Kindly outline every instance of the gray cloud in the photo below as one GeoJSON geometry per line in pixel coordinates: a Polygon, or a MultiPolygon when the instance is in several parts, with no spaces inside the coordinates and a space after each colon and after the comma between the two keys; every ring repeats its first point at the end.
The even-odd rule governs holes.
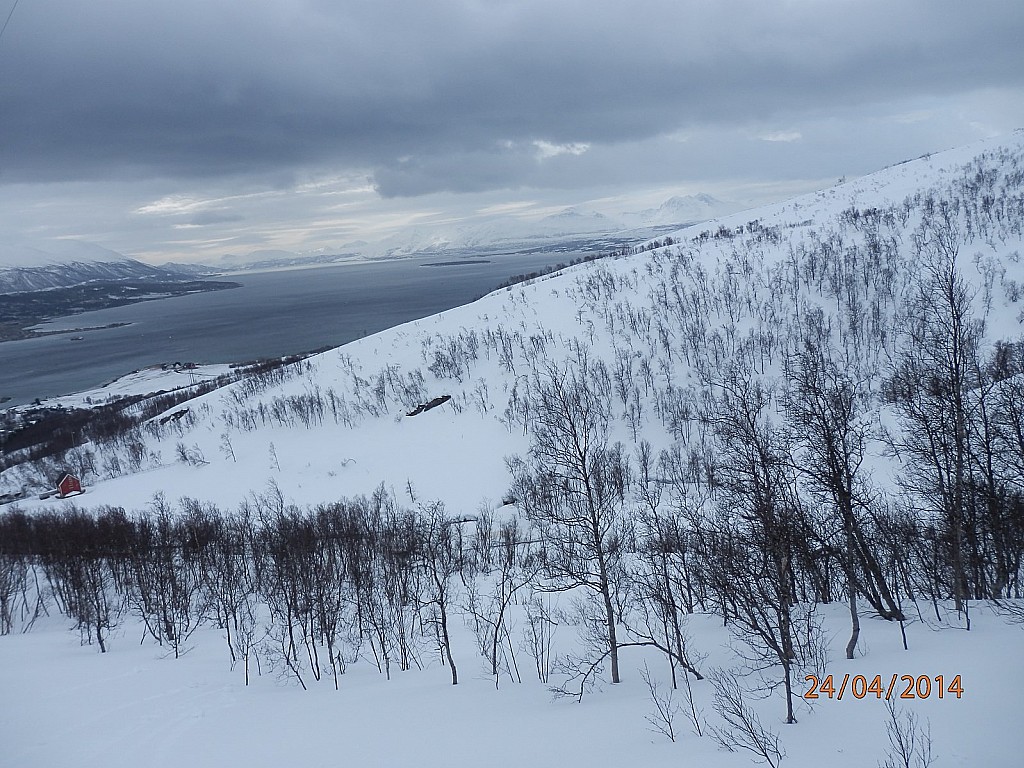
{"type": "Polygon", "coordinates": [[[244,217],[240,214],[215,211],[207,211],[192,215],[188,219],[189,226],[207,226],[217,224],[223,224],[243,221],[244,217]]]}
{"type": "MultiPolygon", "coordinates": [[[[713,183],[724,179],[783,180],[863,172],[912,154],[964,142],[1024,124],[1024,8],[1018,0],[935,0],[767,3],[760,0],[642,0],[609,3],[584,0],[450,0],[377,2],[194,0],[155,4],[127,0],[37,0],[19,4],[0,46],[0,190],[31,186],[40,199],[72,200],[71,184],[100,190],[92,205],[128,206],[110,214],[108,232],[157,230],[159,219],[124,216],[166,194],[230,195],[234,188],[291,191],[315,174],[366,174],[384,199],[520,189],[579,191],[624,186],[713,183]]],[[[235,202],[167,218],[239,237],[254,204],[235,202]]]]}
{"type": "Polygon", "coordinates": [[[160,6],[139,2],[65,3],[44,0],[19,6],[0,51],[3,84],[0,88],[0,163],[6,180],[160,176],[201,178],[225,174],[269,173],[318,163],[346,163],[378,168],[380,186],[393,194],[416,194],[450,186],[442,172],[449,157],[466,190],[518,183],[521,174],[499,142],[538,140],[612,144],[649,138],[681,127],[798,116],[805,111],[998,86],[1019,88],[1024,77],[1023,10],[1018,2],[967,4],[955,0],[897,3],[642,2],[638,3],[538,2],[246,3],[185,0],[160,6]],[[433,185],[401,169],[410,155],[438,181],[433,185]],[[460,172],[467,160],[481,167],[475,175],[460,172]]]}

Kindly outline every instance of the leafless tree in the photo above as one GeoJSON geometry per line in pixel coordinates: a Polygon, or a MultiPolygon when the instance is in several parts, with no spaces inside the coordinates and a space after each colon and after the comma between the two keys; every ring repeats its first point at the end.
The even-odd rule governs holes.
{"type": "Polygon", "coordinates": [[[756,761],[765,763],[772,768],[778,768],[785,756],[779,736],[763,725],[755,710],[751,707],[739,679],[735,674],[721,670],[716,670],[709,676],[715,689],[713,707],[724,723],[724,727],[712,727],[711,732],[714,738],[722,747],[731,752],[742,750],[753,754],[756,761]]]}
{"type": "MultiPolygon", "coordinates": [[[[691,658],[685,628],[688,614],[694,610],[692,569],[689,532],[677,513],[679,509],[665,508],[663,502],[666,480],[656,476],[657,471],[666,472],[666,457],[655,463],[649,443],[641,442],[637,455],[638,475],[635,494],[640,506],[638,517],[641,534],[638,538],[638,550],[633,575],[633,608],[625,619],[632,644],[653,645],[665,654],[669,662],[673,688],[678,686],[677,669],[681,668],[698,679],[702,677],[691,658]]],[[[673,502],[683,503],[683,495],[679,493],[673,502]]]]}
{"type": "Polygon", "coordinates": [[[545,600],[543,596],[535,595],[525,605],[526,626],[522,645],[534,662],[538,678],[541,683],[548,684],[557,660],[554,650],[554,638],[558,628],[561,614],[556,612],[549,599],[545,600]]]}
{"type": "Polygon", "coordinates": [[[820,534],[823,555],[837,555],[846,578],[852,630],[846,650],[847,658],[853,658],[860,631],[857,595],[864,594],[874,610],[885,619],[903,619],[878,560],[864,518],[870,516],[870,497],[862,467],[868,436],[868,422],[865,416],[866,383],[855,379],[830,358],[821,341],[807,340],[804,347],[790,362],[785,406],[797,450],[795,466],[814,499],[833,511],[820,534]]]}
{"type": "Polygon", "coordinates": [[[187,650],[186,642],[202,622],[203,612],[200,604],[202,582],[198,554],[201,543],[197,538],[198,530],[178,522],[162,494],[157,494],[152,503],[152,512],[134,521],[130,561],[130,602],[149,633],[160,645],[168,644],[176,659],[187,650]]]}
{"type": "MultiPolygon", "coordinates": [[[[536,544],[521,527],[518,518],[513,517],[502,524],[496,537],[489,533],[485,543],[479,530],[479,519],[475,547],[487,546],[486,560],[494,569],[467,582],[468,611],[476,632],[481,652],[487,661],[489,674],[494,677],[496,686],[500,672],[504,668],[519,681],[508,623],[509,608],[524,589],[537,581],[543,563],[535,551],[536,544]],[[480,582],[486,585],[482,594],[479,589],[480,582]]],[[[539,618],[534,623],[528,605],[527,612],[530,629],[537,631],[528,645],[532,658],[544,657],[544,639],[547,635],[539,618]]]]}
{"type": "Polygon", "coordinates": [[[772,417],[773,394],[758,382],[735,375],[719,385],[719,395],[709,401],[705,415],[714,425],[721,455],[715,471],[721,488],[717,512],[705,518],[700,528],[700,558],[705,577],[719,595],[727,620],[752,653],[751,661],[763,669],[777,663],[782,669],[787,709],[787,723],[795,723],[793,675],[800,662],[803,649],[798,624],[808,618],[809,610],[798,605],[796,597],[795,551],[802,546],[801,505],[795,493],[789,449],[772,417]]]}
{"type": "Polygon", "coordinates": [[[449,518],[445,513],[443,505],[438,502],[420,509],[419,514],[422,564],[427,576],[424,606],[435,613],[434,619],[440,646],[451,673],[453,686],[458,684],[458,671],[452,654],[449,622],[449,616],[452,608],[453,578],[460,571],[463,561],[463,551],[461,531],[461,521],[449,518]]]}
{"type": "Polygon", "coordinates": [[[894,701],[886,700],[886,708],[888,716],[886,727],[890,748],[884,761],[879,763],[880,768],[928,768],[935,760],[932,750],[932,741],[930,723],[921,724],[918,714],[908,710],[900,711],[894,701]]]}
{"type": "Polygon", "coordinates": [[[565,370],[551,365],[538,373],[534,379],[530,449],[528,457],[508,460],[514,479],[514,494],[526,515],[542,534],[548,590],[568,590],[581,587],[596,599],[605,634],[604,656],[610,659],[612,683],[620,682],[615,594],[623,574],[622,550],[625,519],[621,514],[630,480],[630,463],[621,445],[610,445],[608,403],[592,386],[593,369],[584,351],[565,370]]]}
{"type": "Polygon", "coordinates": [[[888,382],[888,394],[900,413],[903,429],[889,440],[895,452],[905,460],[904,483],[907,489],[923,500],[942,528],[949,567],[949,587],[959,613],[970,590],[964,555],[968,534],[964,519],[968,492],[969,432],[971,421],[969,390],[974,386],[971,361],[976,358],[982,325],[972,314],[972,291],[957,266],[960,241],[958,222],[950,205],[942,203],[925,216],[913,239],[923,278],[906,314],[907,342],[888,382]]]}
{"type": "Polygon", "coordinates": [[[668,738],[672,742],[676,741],[677,733],[675,721],[681,710],[680,706],[674,695],[675,686],[663,689],[651,674],[645,662],[640,675],[649,692],[649,700],[653,705],[654,709],[645,715],[645,719],[653,732],[658,733],[668,738]]]}
{"type": "Polygon", "coordinates": [[[33,521],[36,550],[44,572],[62,612],[76,622],[83,644],[95,642],[102,652],[106,652],[109,634],[118,625],[123,607],[118,574],[131,534],[131,527],[122,510],[114,508],[101,509],[96,516],[72,507],[59,514],[40,516],[33,521]]]}

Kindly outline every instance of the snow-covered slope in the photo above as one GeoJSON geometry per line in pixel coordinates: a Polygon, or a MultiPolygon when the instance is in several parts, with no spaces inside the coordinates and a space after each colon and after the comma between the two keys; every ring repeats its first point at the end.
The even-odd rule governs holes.
{"type": "MultiPolygon", "coordinates": [[[[900,428],[882,397],[883,382],[904,348],[935,244],[940,241],[971,288],[969,308],[984,330],[979,343],[986,357],[995,341],[1020,339],[1024,330],[1024,132],[902,164],[811,195],[680,230],[623,257],[585,264],[486,296],[477,302],[368,337],[285,368],[202,396],[173,419],[157,419],[113,441],[77,449],[64,458],[90,469],[79,505],[147,509],[159,492],[171,503],[184,496],[228,510],[265,505],[270,497],[297,508],[384,491],[410,505],[440,501],[453,516],[499,512],[513,482],[507,457],[527,455],[534,428],[531,409],[542,383],[587,370],[588,382],[609,407],[609,436],[635,458],[643,441],[665,456],[664,470],[684,465],[709,430],[700,409],[741,378],[784,391],[788,364],[809,340],[828,344],[860,385],[868,440],[864,463],[874,496],[899,493],[900,460],[887,452],[883,427],[900,428]],[[452,399],[425,412],[417,407],[446,394],[452,399]]],[[[354,665],[350,691],[341,691],[340,717],[365,761],[403,763],[413,756],[401,740],[375,738],[376,730],[418,720],[427,711],[447,714],[415,729],[416,755],[457,763],[477,758],[492,748],[511,764],[591,764],[630,760],[639,764],[745,765],[748,758],[718,751],[710,739],[688,734],[676,745],[646,732],[643,717],[652,705],[638,679],[641,656],[631,658],[626,683],[571,710],[524,685],[495,693],[477,677],[444,694],[436,664],[421,677],[405,677],[387,693],[369,692],[366,665],[354,665]],[[523,725],[513,739],[505,721],[523,725]]],[[[1015,766],[1020,754],[1014,719],[1024,668],[1012,658],[1021,629],[1006,626],[990,604],[973,608],[973,628],[939,599],[932,605],[907,602],[910,653],[903,651],[898,625],[864,618],[865,651],[853,660],[842,659],[844,607],[819,605],[828,640],[823,661],[833,674],[964,678],[965,696],[900,702],[931,722],[936,754],[951,765],[1015,766]]],[[[799,725],[779,725],[777,690],[756,706],[773,729],[782,729],[789,765],[874,766],[887,749],[883,705],[878,699],[800,702],[799,725]]],[[[280,716],[293,729],[322,721],[305,699],[276,705],[211,677],[209,657],[197,654],[160,679],[175,692],[166,699],[175,733],[211,737],[208,726],[190,721],[196,700],[208,702],[219,718],[238,700],[259,724],[280,716]]],[[[695,616],[689,626],[694,646],[709,654],[709,666],[738,664],[720,616],[695,616]]],[[[0,490],[43,485],[56,464],[8,469],[0,490]]],[[[255,737],[231,741],[253,765],[272,762],[260,727],[255,737]]],[[[17,668],[48,663],[20,637],[2,651],[17,668]]],[[[12,685],[37,713],[47,706],[30,675],[8,672],[12,685]]],[[[48,639],[57,649],[59,680],[86,678],[67,658],[69,649],[48,639]]],[[[104,700],[139,699],[142,686],[119,682],[104,689],[104,700]]],[[[580,627],[560,623],[561,652],[573,652],[580,627]]],[[[465,633],[460,660],[473,669],[473,638],[465,633]]],[[[712,696],[704,684],[695,704],[711,718],[712,696]]],[[[53,499],[18,504],[31,511],[61,508],[53,499]]],[[[308,729],[314,756],[323,755],[322,731],[308,729]]],[[[335,706],[323,684],[313,696],[325,709],[335,706]]],[[[640,502],[630,496],[630,515],[640,516],[640,502]]],[[[127,728],[107,728],[111,738],[122,738],[127,728]]],[[[520,629],[528,618],[516,609],[520,629]]]]}
{"type": "MultiPolygon", "coordinates": [[[[120,628],[114,651],[104,655],[80,647],[60,620],[44,619],[29,633],[0,637],[0,676],[6,703],[3,728],[7,764],[27,768],[74,765],[91,768],[160,768],[236,766],[274,768],[289,765],[421,766],[427,768],[480,765],[585,768],[608,766],[747,768],[756,765],[747,754],[722,751],[708,736],[697,737],[678,713],[676,744],[652,730],[645,718],[655,710],[645,686],[633,668],[621,685],[578,703],[556,700],[526,667],[521,686],[504,677],[498,687],[474,665],[472,632],[460,625],[453,641],[466,678],[453,688],[440,664],[384,680],[370,664],[354,665],[342,678],[340,692],[325,683],[303,691],[266,671],[245,687],[240,664],[230,665],[221,632],[205,627],[193,639],[193,651],[177,660],[139,639],[143,629],[133,624],[120,628]]],[[[1023,632],[985,608],[970,633],[922,623],[910,628],[911,654],[902,649],[895,628],[873,621],[864,629],[870,656],[835,665],[836,675],[963,675],[964,696],[900,702],[930,728],[937,760],[934,766],[1017,768],[1020,754],[1018,691],[1024,676],[1014,657],[1023,632]]],[[[888,750],[885,707],[871,695],[860,701],[847,694],[842,701],[823,699],[795,725],[783,726],[769,715],[764,721],[782,734],[787,755],[782,767],[875,768],[888,750]]],[[[729,663],[728,636],[720,621],[698,615],[690,628],[715,665],[729,663]]],[[[826,611],[827,629],[841,631],[841,606],[826,611]]],[[[697,699],[704,715],[711,715],[708,697],[697,699]]],[[[520,606],[512,606],[519,626],[525,625],[520,606]]],[[[652,671],[660,668],[657,658],[646,658],[652,671]]]]}
{"type": "MultiPolygon", "coordinates": [[[[288,380],[265,387],[241,384],[207,396],[192,409],[203,415],[187,433],[145,438],[152,459],[143,476],[98,477],[89,494],[93,502],[143,506],[154,491],[186,482],[191,492],[231,506],[273,478],[295,503],[315,503],[337,493],[370,493],[381,481],[398,489],[410,481],[422,494],[467,509],[502,496],[509,481],[503,457],[525,448],[522,424],[511,414],[531,369],[548,361],[560,363],[582,343],[610,370],[624,366],[631,378],[647,378],[638,407],[619,401],[616,437],[631,438],[630,410],[640,410],[636,429],[655,445],[669,445],[677,428],[670,402],[701,377],[703,369],[730,356],[769,374],[779,371],[787,350],[800,343],[799,317],[819,308],[824,322],[845,335],[875,377],[874,391],[901,340],[901,302],[920,280],[912,235],[927,196],[962,195],[982,167],[996,186],[1008,185],[1002,204],[1008,212],[1020,203],[1020,181],[1014,169],[1024,164],[1024,133],[912,161],[857,180],[762,209],[735,214],[673,233],[674,245],[570,268],[561,273],[492,294],[472,304],[388,330],[311,358],[292,369],[288,380]],[[174,444],[182,439],[200,446],[211,464],[187,469],[173,461],[174,444]],[[452,404],[419,418],[400,418],[418,402],[440,394],[452,394],[452,404]],[[861,295],[847,299],[833,297],[850,270],[861,270],[861,295]],[[318,399],[321,408],[310,421],[295,414],[287,404],[304,396],[318,399]],[[244,444],[237,462],[224,460],[218,447],[222,433],[244,444]],[[868,262],[855,263],[850,245],[877,242],[868,262]],[[274,443],[283,468],[268,475],[268,444],[274,443]],[[851,218],[858,211],[875,211],[870,217],[851,218]]],[[[977,306],[988,305],[988,339],[1011,338],[1021,335],[1022,236],[1010,230],[1016,220],[992,211],[990,231],[965,232],[959,258],[966,277],[979,286],[977,306]]]]}

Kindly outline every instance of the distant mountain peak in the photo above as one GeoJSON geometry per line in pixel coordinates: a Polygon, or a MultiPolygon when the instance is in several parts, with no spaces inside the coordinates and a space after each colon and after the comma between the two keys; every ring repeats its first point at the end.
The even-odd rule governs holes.
{"type": "Polygon", "coordinates": [[[97,280],[153,279],[164,280],[180,279],[182,275],[173,271],[153,267],[96,244],[77,240],[56,240],[43,243],[0,246],[0,293],[19,293],[67,287],[97,280]]]}
{"type": "Polygon", "coordinates": [[[689,206],[695,204],[710,206],[723,205],[722,201],[707,193],[698,193],[693,195],[679,195],[668,198],[660,207],[663,208],[670,208],[684,206],[689,206]]]}
{"type": "Polygon", "coordinates": [[[658,226],[691,223],[711,219],[737,211],[745,207],[740,204],[721,200],[707,193],[702,192],[690,195],[676,195],[667,199],[657,208],[651,208],[629,215],[643,224],[649,226],[658,226]]]}
{"type": "Polygon", "coordinates": [[[131,260],[127,256],[94,243],[77,240],[52,240],[29,243],[0,245],[0,269],[23,268],[33,268],[52,265],[75,263],[103,263],[131,260]]]}
{"type": "Polygon", "coordinates": [[[581,210],[575,207],[568,207],[557,213],[551,214],[543,218],[542,221],[566,220],[576,219],[609,220],[607,216],[598,212],[581,210]]]}

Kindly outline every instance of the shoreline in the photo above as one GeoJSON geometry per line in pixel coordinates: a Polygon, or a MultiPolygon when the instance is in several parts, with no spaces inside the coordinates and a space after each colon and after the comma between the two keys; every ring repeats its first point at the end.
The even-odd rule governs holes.
{"type": "MultiPolygon", "coordinates": [[[[465,270],[454,266],[420,269],[420,264],[431,261],[410,259],[397,263],[368,264],[354,271],[350,265],[323,269],[287,270],[267,275],[247,274],[242,293],[213,291],[196,298],[185,315],[163,301],[143,301],[131,304],[139,309],[114,317],[61,319],[59,323],[62,334],[51,337],[38,333],[18,333],[26,339],[20,344],[0,345],[0,360],[7,363],[0,372],[0,398],[9,397],[0,409],[83,392],[136,370],[166,361],[192,361],[201,365],[269,359],[337,347],[382,330],[469,303],[495,289],[515,272],[531,273],[567,260],[563,253],[488,260],[465,270]],[[78,344],[69,342],[77,328],[98,325],[108,320],[131,321],[130,326],[90,335],[78,344]],[[117,342],[108,343],[107,336],[118,336],[117,342]]],[[[58,330],[44,325],[35,331],[58,330]]]]}
{"type": "Polygon", "coordinates": [[[117,322],[103,325],[89,326],[62,329],[46,330],[36,330],[32,327],[25,328],[19,327],[19,324],[9,325],[0,325],[0,343],[11,341],[25,340],[65,334],[80,333],[123,327],[133,325],[133,322],[117,322]]]}
{"type": "Polygon", "coordinates": [[[110,323],[103,325],[48,329],[40,326],[74,317],[82,313],[194,294],[239,288],[241,283],[225,281],[194,280],[174,283],[162,282],[133,281],[84,284],[40,292],[27,292],[0,295],[0,344],[5,342],[36,339],[62,334],[110,329],[133,324],[129,322],[110,323]],[[44,294],[48,300],[43,306],[39,300],[44,294]]]}

